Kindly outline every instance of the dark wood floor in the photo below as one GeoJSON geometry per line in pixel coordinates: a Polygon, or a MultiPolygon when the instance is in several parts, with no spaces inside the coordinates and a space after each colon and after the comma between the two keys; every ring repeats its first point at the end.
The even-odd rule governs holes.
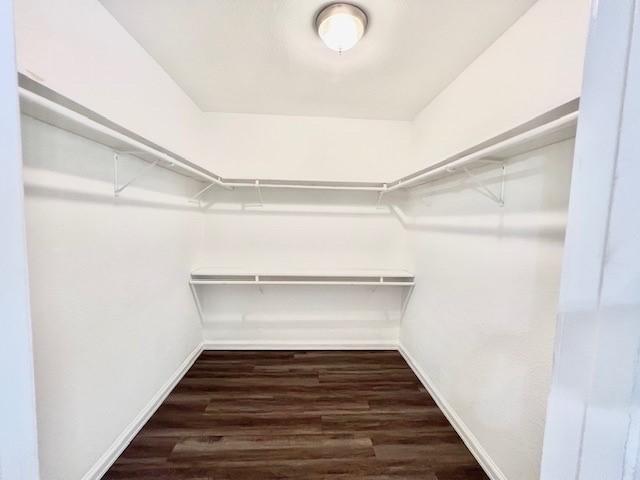
{"type": "Polygon", "coordinates": [[[484,480],[488,479],[438,408],[399,354],[391,351],[307,352],[204,352],[105,476],[110,479],[270,480],[275,479],[336,480],[360,479],[379,480],[484,480]]]}

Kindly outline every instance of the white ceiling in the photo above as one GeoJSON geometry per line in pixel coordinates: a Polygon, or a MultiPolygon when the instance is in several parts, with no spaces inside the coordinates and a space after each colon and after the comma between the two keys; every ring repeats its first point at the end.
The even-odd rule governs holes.
{"type": "Polygon", "coordinates": [[[109,11],[169,74],[203,111],[239,112],[383,119],[411,119],[470,63],[524,13],[536,0],[358,0],[369,16],[369,28],[361,42],[341,56],[325,47],[317,36],[313,26],[314,16],[327,1],[315,0],[99,0],[109,11]]]}

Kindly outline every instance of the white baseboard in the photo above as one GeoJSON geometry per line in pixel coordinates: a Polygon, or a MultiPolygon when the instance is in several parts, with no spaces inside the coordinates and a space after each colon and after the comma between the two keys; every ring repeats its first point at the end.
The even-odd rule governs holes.
{"type": "Polygon", "coordinates": [[[205,340],[203,343],[203,350],[397,350],[398,346],[396,342],[390,341],[358,341],[346,342],[342,341],[330,342],[293,342],[251,341],[209,341],[205,340]]]}
{"type": "Polygon", "coordinates": [[[82,477],[82,480],[99,480],[107,471],[133,439],[162,403],[171,391],[182,378],[187,371],[193,364],[202,351],[202,344],[199,344],[185,359],[175,372],[171,376],[168,380],[158,391],[136,417],[123,431],[115,440],[105,453],[101,456],[91,469],[82,477]]]}
{"type": "Polygon", "coordinates": [[[479,441],[435,386],[428,375],[420,368],[415,360],[400,343],[397,348],[399,352],[424,386],[440,409],[461,438],[467,447],[491,480],[508,480],[505,475],[482,446],[479,441]]]}

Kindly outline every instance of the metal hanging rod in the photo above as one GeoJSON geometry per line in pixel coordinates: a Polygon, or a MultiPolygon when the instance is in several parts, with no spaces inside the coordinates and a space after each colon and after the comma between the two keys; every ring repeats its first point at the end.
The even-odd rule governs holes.
{"type": "MultiPolygon", "coordinates": [[[[237,188],[256,188],[262,204],[262,189],[292,189],[376,192],[379,207],[384,195],[400,189],[410,189],[461,171],[466,172],[473,163],[502,163],[502,159],[493,157],[502,155],[505,159],[511,150],[522,144],[544,146],[544,139],[552,139],[546,144],[566,139],[574,132],[578,114],[579,99],[568,102],[510,130],[433,165],[391,182],[351,182],[261,179],[226,179],[170,151],[165,149],[24,75],[19,73],[21,105],[23,112],[36,118],[112,147],[115,153],[143,154],[152,157],[153,161],[141,158],[154,166],[166,163],[166,168],[176,168],[187,172],[196,179],[206,182],[206,186],[192,196],[189,201],[194,202],[215,186],[230,190],[237,188]]],[[[135,178],[123,185],[114,184],[114,193],[118,194],[139,177],[135,178]]],[[[484,194],[500,203],[502,197],[485,191],[484,194]]]]}
{"type": "Polygon", "coordinates": [[[576,124],[579,112],[575,111],[564,116],[491,145],[459,158],[449,159],[434,165],[416,174],[397,181],[388,188],[389,192],[401,189],[413,188],[455,173],[460,169],[467,168],[474,163],[480,163],[495,162],[494,158],[486,159],[516,146],[528,142],[535,144],[535,141],[564,130],[576,124]]]}
{"type": "Polygon", "coordinates": [[[379,192],[384,190],[383,184],[372,184],[365,182],[327,182],[319,181],[315,182],[301,181],[268,180],[256,179],[238,180],[240,181],[223,179],[225,185],[241,188],[256,188],[256,182],[259,182],[260,188],[283,189],[325,190],[346,191],[364,191],[379,192]]]}

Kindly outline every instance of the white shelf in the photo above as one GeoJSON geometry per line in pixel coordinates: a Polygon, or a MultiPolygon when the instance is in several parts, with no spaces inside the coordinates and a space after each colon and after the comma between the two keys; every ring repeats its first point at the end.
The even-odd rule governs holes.
{"type": "Polygon", "coordinates": [[[257,271],[212,267],[196,268],[191,273],[189,283],[201,322],[205,321],[204,315],[196,286],[203,286],[242,285],[257,286],[262,293],[262,286],[294,285],[335,286],[404,287],[404,292],[401,307],[401,318],[403,317],[415,285],[415,278],[413,274],[404,270],[371,270],[367,269],[345,270],[315,270],[257,271]]]}
{"type": "Polygon", "coordinates": [[[271,271],[250,271],[222,268],[198,268],[191,272],[190,285],[353,285],[376,286],[395,286],[410,287],[415,285],[415,276],[409,272],[402,270],[349,270],[329,271],[307,270],[271,271]]]}

